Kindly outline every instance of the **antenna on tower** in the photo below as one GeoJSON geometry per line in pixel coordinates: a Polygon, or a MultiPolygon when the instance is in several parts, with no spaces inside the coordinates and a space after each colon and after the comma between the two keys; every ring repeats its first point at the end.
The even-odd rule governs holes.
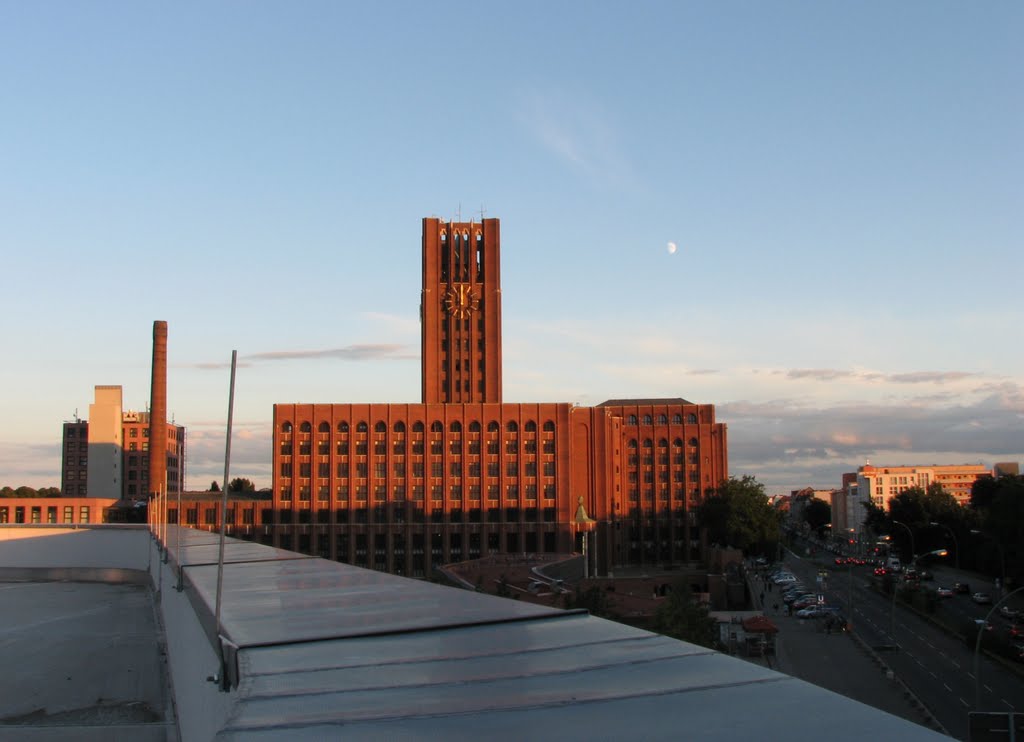
{"type": "Polygon", "coordinates": [[[485,207],[482,203],[479,211],[481,222],[483,221],[486,213],[485,207]]]}
{"type": "Polygon", "coordinates": [[[457,207],[456,218],[455,222],[461,222],[461,203],[460,201],[457,207]]]}

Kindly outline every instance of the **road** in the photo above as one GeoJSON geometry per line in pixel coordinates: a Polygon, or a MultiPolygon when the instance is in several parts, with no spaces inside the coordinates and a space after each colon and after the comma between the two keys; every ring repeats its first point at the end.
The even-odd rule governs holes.
{"type": "MultiPolygon", "coordinates": [[[[917,614],[897,604],[893,612],[892,601],[871,589],[871,573],[868,566],[832,569],[821,588],[827,603],[843,607],[859,637],[875,650],[954,738],[967,739],[968,713],[975,705],[974,649],[917,614]]],[[[983,655],[980,659],[980,709],[987,711],[1024,711],[1024,681],[1007,668],[983,655]]],[[[991,606],[977,606],[965,595],[943,601],[938,613],[955,626],[957,621],[983,616],[991,606]]],[[[806,585],[815,585],[820,569],[833,560],[833,555],[826,553],[816,560],[789,555],[785,562],[806,585]]]]}

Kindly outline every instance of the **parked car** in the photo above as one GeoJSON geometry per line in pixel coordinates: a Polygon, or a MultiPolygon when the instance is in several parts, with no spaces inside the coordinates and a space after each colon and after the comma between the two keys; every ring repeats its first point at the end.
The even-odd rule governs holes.
{"type": "Polygon", "coordinates": [[[938,586],[935,591],[937,597],[942,598],[948,598],[954,596],[953,590],[940,586],[938,586]]]}
{"type": "Polygon", "coordinates": [[[999,608],[999,613],[1005,618],[1011,620],[1015,620],[1021,617],[1021,611],[1014,609],[1007,605],[1004,605],[999,608]]]}
{"type": "Polygon", "coordinates": [[[986,593],[982,592],[976,592],[971,595],[973,601],[978,604],[991,604],[992,602],[991,596],[986,593]]]}
{"type": "Polygon", "coordinates": [[[992,624],[984,619],[974,619],[973,621],[975,625],[979,630],[983,629],[986,631],[992,631],[993,629],[992,624]]]}
{"type": "Polygon", "coordinates": [[[968,583],[964,582],[955,582],[953,588],[954,594],[970,594],[970,587],[968,583]]]}
{"type": "Polygon", "coordinates": [[[888,572],[887,568],[882,566],[878,566],[873,570],[874,576],[885,576],[888,572]]]}
{"type": "Polygon", "coordinates": [[[823,607],[816,605],[812,605],[797,611],[796,615],[800,618],[815,618],[825,616],[826,612],[823,607]]]}

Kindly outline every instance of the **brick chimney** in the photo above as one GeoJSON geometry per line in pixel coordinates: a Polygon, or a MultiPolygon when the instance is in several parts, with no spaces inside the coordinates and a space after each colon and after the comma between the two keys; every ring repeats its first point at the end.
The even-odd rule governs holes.
{"type": "Polygon", "coordinates": [[[167,321],[154,321],[153,332],[152,371],[149,425],[150,429],[149,444],[149,488],[152,495],[158,492],[166,494],[167,466],[167,321]]]}

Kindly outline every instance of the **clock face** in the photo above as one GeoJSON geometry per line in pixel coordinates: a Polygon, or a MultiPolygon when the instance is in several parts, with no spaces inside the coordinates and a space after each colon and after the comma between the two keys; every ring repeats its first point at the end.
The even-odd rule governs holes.
{"type": "Polygon", "coordinates": [[[471,313],[477,309],[479,302],[470,285],[463,283],[454,284],[449,288],[445,298],[445,305],[448,311],[452,316],[460,319],[468,317],[471,313]]]}

